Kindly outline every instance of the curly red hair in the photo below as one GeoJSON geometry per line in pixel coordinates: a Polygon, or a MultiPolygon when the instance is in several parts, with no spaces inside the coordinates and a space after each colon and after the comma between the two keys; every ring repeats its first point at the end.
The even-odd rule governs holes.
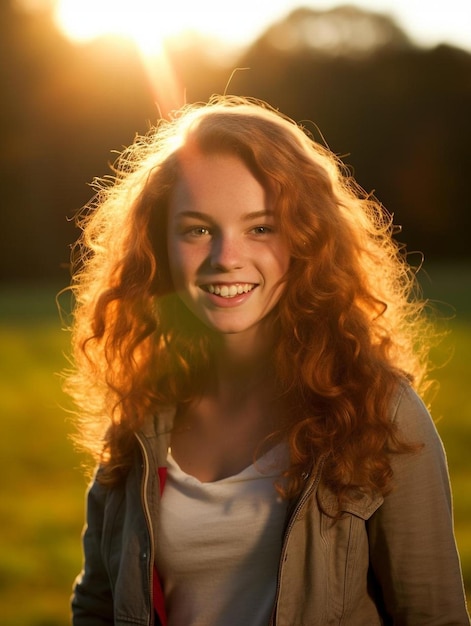
{"type": "Polygon", "coordinates": [[[239,156],[264,187],[275,206],[279,226],[287,240],[292,257],[285,289],[277,307],[275,323],[278,337],[274,354],[279,387],[290,408],[282,430],[289,443],[291,460],[285,496],[298,494],[304,473],[309,470],[313,458],[325,454],[328,482],[341,499],[352,487],[387,492],[391,481],[390,454],[411,449],[397,437],[388,414],[389,400],[400,378],[407,379],[422,393],[426,384],[430,325],[421,300],[415,296],[415,278],[399,245],[394,240],[391,220],[379,203],[360,189],[341,162],[330,151],[312,139],[301,127],[260,101],[232,97],[214,97],[208,104],[185,107],[169,121],[163,121],[145,137],[140,137],[119,157],[112,182],[98,184],[98,192],[85,217],[73,285],[76,301],[73,331],[74,370],[68,373],[67,388],[79,406],[80,424],[78,440],[103,463],[105,480],[114,483],[130,464],[135,432],[149,415],[164,407],[192,399],[211,362],[208,334],[174,294],[168,269],[166,233],[167,205],[179,175],[179,159],[183,151],[196,149],[203,153],[227,153],[239,156]]]}

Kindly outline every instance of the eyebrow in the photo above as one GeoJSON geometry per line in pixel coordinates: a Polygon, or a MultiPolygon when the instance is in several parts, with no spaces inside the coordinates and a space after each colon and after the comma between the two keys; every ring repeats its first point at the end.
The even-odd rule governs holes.
{"type": "MultiPolygon", "coordinates": [[[[242,216],[242,220],[247,222],[252,220],[261,218],[274,217],[274,210],[263,209],[263,210],[251,212],[246,214],[242,216]]],[[[211,217],[203,212],[187,210],[177,213],[176,217],[177,219],[188,218],[200,219],[202,220],[211,221],[211,217]]]]}

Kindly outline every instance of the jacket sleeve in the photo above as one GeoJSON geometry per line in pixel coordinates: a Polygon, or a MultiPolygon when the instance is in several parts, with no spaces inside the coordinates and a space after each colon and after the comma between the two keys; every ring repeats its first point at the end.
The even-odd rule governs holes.
{"type": "Polygon", "coordinates": [[[459,560],[454,537],[450,487],[445,454],[441,441],[429,414],[422,402],[412,389],[405,387],[395,401],[393,418],[396,422],[401,436],[410,442],[423,444],[417,453],[395,455],[392,460],[393,472],[393,491],[386,496],[383,504],[372,517],[368,524],[371,563],[375,578],[381,590],[387,614],[391,616],[391,624],[403,626],[464,626],[470,623],[467,613],[459,560]]]}
{"type": "Polygon", "coordinates": [[[72,599],[72,626],[102,626],[114,624],[112,593],[108,575],[102,559],[102,552],[101,548],[105,505],[107,497],[107,489],[99,484],[95,478],[87,494],[87,519],[83,534],[84,567],[82,571],[75,581],[72,599]]]}

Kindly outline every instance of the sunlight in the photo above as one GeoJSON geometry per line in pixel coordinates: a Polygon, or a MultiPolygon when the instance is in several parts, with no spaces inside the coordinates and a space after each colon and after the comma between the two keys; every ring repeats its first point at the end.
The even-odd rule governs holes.
{"type": "Polygon", "coordinates": [[[59,0],[55,6],[54,20],[62,32],[70,39],[78,43],[85,43],[103,36],[118,36],[133,41],[139,51],[152,93],[161,114],[166,117],[171,111],[184,105],[184,89],[178,83],[165,47],[167,40],[180,34],[185,24],[181,20],[181,14],[176,9],[175,5],[166,6],[165,11],[159,10],[160,3],[154,0],[74,0],[59,0]]]}
{"type": "Polygon", "coordinates": [[[221,55],[239,45],[247,31],[246,12],[243,8],[248,0],[241,0],[241,5],[228,7],[221,3],[215,4],[213,0],[201,0],[197,3],[192,0],[170,0],[163,9],[161,0],[55,0],[53,17],[57,26],[66,37],[77,43],[86,43],[103,36],[118,36],[133,41],[140,53],[143,66],[147,74],[150,87],[162,115],[166,116],[170,111],[177,109],[184,104],[185,94],[184,86],[179,85],[171,64],[171,60],[166,52],[166,46],[171,39],[185,40],[189,35],[197,33],[203,36],[215,37],[221,41],[221,55]]]}
{"type": "Polygon", "coordinates": [[[158,10],[158,3],[154,0],[135,0],[131,3],[117,0],[60,0],[56,6],[55,15],[55,20],[60,29],[71,39],[80,42],[85,42],[104,35],[117,35],[132,39],[143,53],[147,55],[160,54],[165,39],[179,31],[178,16],[173,12],[166,9],[164,13],[158,10]]]}
{"type": "MultiPolygon", "coordinates": [[[[241,46],[250,39],[251,32],[250,28],[252,20],[247,17],[252,14],[252,0],[241,0],[236,4],[214,3],[214,0],[172,0],[163,7],[161,0],[57,0],[54,13],[55,22],[66,36],[78,42],[85,42],[100,36],[113,34],[132,38],[145,54],[154,53],[162,47],[162,42],[166,39],[191,32],[218,38],[222,42],[234,46],[241,46]]],[[[266,0],[262,0],[261,5],[262,15],[266,0]]]]}

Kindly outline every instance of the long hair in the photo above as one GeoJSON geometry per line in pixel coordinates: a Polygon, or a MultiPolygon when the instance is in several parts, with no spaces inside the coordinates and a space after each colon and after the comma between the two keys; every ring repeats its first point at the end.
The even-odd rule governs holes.
{"type": "Polygon", "coordinates": [[[379,203],[360,188],[338,158],[293,121],[259,101],[235,97],[214,97],[209,103],[184,107],[169,121],[163,121],[121,154],[112,179],[97,182],[97,194],[82,217],[83,232],[76,249],[76,268],[72,285],[75,296],[73,335],[73,370],[68,373],[67,388],[79,408],[78,440],[104,465],[104,481],[117,482],[130,465],[135,431],[161,408],[192,400],[212,361],[207,329],[185,307],[173,290],[168,267],[166,234],[168,204],[179,175],[179,158],[187,151],[232,154],[241,159],[265,189],[274,206],[279,226],[287,241],[291,257],[286,284],[276,310],[274,359],[279,389],[289,407],[281,429],[289,445],[291,459],[284,495],[296,496],[314,457],[325,456],[327,481],[341,500],[353,487],[387,493],[392,478],[390,455],[410,450],[395,431],[388,414],[390,398],[400,379],[405,379],[422,393],[427,383],[430,325],[403,250],[394,240],[392,220],[379,203]]]}

